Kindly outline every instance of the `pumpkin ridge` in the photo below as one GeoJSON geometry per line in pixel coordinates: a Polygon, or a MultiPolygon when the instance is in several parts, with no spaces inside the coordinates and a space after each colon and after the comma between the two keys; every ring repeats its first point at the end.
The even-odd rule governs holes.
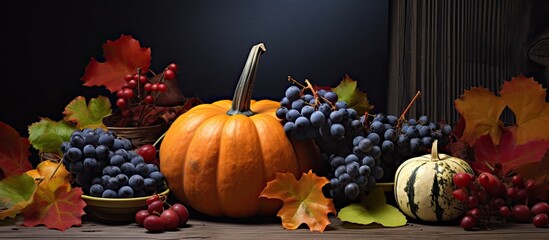
{"type": "Polygon", "coordinates": [[[220,142],[217,179],[218,187],[218,193],[221,200],[221,208],[226,216],[232,217],[253,216],[256,212],[259,205],[259,195],[264,186],[263,169],[259,167],[257,156],[262,154],[257,146],[258,138],[257,133],[251,130],[255,125],[249,116],[241,114],[237,114],[230,116],[223,114],[228,117],[221,132],[221,137],[220,142]]]}
{"type": "MultiPolygon", "coordinates": [[[[188,152],[189,144],[181,144],[182,137],[188,143],[192,139],[187,139],[193,135],[198,127],[191,127],[194,126],[200,126],[205,119],[215,115],[215,113],[208,111],[208,114],[200,113],[192,109],[202,109],[201,105],[200,105],[193,108],[177,119],[168,130],[159,150],[160,164],[160,168],[166,179],[168,185],[170,189],[184,188],[183,174],[185,170],[185,163],[184,159],[188,152]],[[183,159],[182,163],[178,163],[179,158],[183,159]],[[181,179],[181,182],[176,180],[181,179]],[[169,130],[173,128],[170,132],[169,130]]],[[[184,191],[176,191],[176,197],[183,202],[187,201],[184,191]]]]}
{"type": "Polygon", "coordinates": [[[191,182],[191,187],[185,188],[185,194],[190,197],[188,201],[201,210],[207,209],[208,213],[212,215],[221,214],[221,210],[216,179],[211,179],[210,176],[217,176],[217,171],[220,143],[220,134],[224,125],[228,118],[224,113],[214,116],[203,121],[195,130],[188,145],[192,149],[198,149],[191,152],[187,152],[184,163],[184,171],[183,182],[191,182]],[[197,197],[196,192],[209,197],[205,198],[197,197]],[[195,172],[192,168],[198,168],[195,172]]]}

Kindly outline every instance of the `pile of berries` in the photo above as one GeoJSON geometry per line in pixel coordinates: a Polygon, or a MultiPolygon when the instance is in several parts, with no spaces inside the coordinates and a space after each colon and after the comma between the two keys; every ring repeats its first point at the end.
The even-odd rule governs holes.
{"type": "Polygon", "coordinates": [[[453,177],[453,182],[457,188],[452,193],[453,197],[463,203],[467,214],[461,219],[460,226],[466,230],[470,230],[476,227],[490,229],[490,224],[491,220],[497,219],[523,223],[531,223],[536,227],[545,227],[549,225],[549,205],[547,202],[539,201],[533,196],[534,191],[537,186],[534,180],[530,179],[524,180],[522,176],[518,174],[510,176],[502,176],[486,172],[479,173],[478,176],[468,173],[456,173],[453,177]]]}
{"type": "Polygon", "coordinates": [[[138,224],[146,229],[150,232],[159,233],[168,230],[175,230],[185,225],[189,219],[189,213],[186,207],[180,203],[176,203],[170,206],[166,201],[166,196],[156,194],[146,199],[147,209],[138,211],[135,215],[135,220],[138,224]]]}

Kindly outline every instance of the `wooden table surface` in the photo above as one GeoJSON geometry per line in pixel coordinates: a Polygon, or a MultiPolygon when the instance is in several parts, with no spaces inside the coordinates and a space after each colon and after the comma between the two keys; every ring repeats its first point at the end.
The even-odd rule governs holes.
{"type": "Polygon", "coordinates": [[[531,224],[495,224],[495,229],[488,231],[484,230],[466,231],[453,224],[435,226],[410,222],[405,227],[391,228],[386,228],[376,225],[364,226],[341,222],[336,217],[331,217],[331,223],[323,233],[311,232],[303,224],[298,230],[287,230],[283,229],[278,219],[258,219],[246,221],[213,221],[209,219],[190,219],[188,225],[175,231],[168,231],[161,233],[147,233],[146,229],[140,227],[135,223],[120,225],[108,225],[84,219],[82,226],[69,228],[63,232],[58,230],[50,229],[43,226],[33,227],[26,227],[21,225],[21,221],[12,219],[0,221],[0,239],[145,239],[483,239],[487,240],[498,239],[519,239],[523,240],[540,239],[549,239],[549,228],[536,228],[531,224]]]}

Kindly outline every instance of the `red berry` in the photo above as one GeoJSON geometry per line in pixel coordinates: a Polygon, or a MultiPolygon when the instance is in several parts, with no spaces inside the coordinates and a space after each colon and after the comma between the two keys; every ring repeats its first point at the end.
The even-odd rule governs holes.
{"type": "Polygon", "coordinates": [[[543,213],[539,214],[537,214],[533,219],[533,223],[535,227],[540,228],[540,227],[544,227],[549,224],[549,216],[547,214],[543,213]]]}
{"type": "Polygon", "coordinates": [[[179,219],[178,215],[175,211],[171,209],[166,209],[168,210],[163,211],[160,217],[163,223],[164,227],[164,229],[169,230],[174,230],[178,228],[179,224],[179,219]]]}
{"type": "Polygon", "coordinates": [[[150,83],[146,83],[143,88],[144,88],[145,91],[151,91],[152,84],[150,83]]]}
{"type": "Polygon", "coordinates": [[[537,186],[536,182],[532,179],[528,179],[524,184],[524,188],[528,190],[529,192],[533,192],[537,186]]]}
{"type": "Polygon", "coordinates": [[[151,90],[152,91],[158,91],[158,85],[159,84],[155,83],[153,85],[152,83],[151,90]]]}
{"type": "Polygon", "coordinates": [[[469,196],[466,190],[464,189],[457,189],[452,192],[452,196],[457,200],[461,202],[466,203],[468,199],[469,196]]]}
{"type": "Polygon", "coordinates": [[[129,83],[127,83],[129,88],[135,88],[137,85],[137,81],[136,81],[132,79],[127,82],[129,83]]]}
{"type": "Polygon", "coordinates": [[[164,79],[169,80],[173,80],[175,77],[175,72],[169,69],[166,69],[164,72],[164,76],[163,74],[164,79]]]}
{"type": "Polygon", "coordinates": [[[153,144],[146,144],[139,147],[136,152],[142,157],[146,163],[150,163],[154,160],[157,151],[153,144]]]}
{"type": "Polygon", "coordinates": [[[159,200],[160,200],[160,196],[156,194],[146,199],[146,204],[149,205],[153,202],[159,200]]]}
{"type": "Polygon", "coordinates": [[[150,215],[148,211],[149,210],[139,210],[135,215],[135,220],[138,225],[143,226],[144,220],[146,217],[150,215]]]}
{"type": "Polygon", "coordinates": [[[158,91],[162,92],[166,92],[167,88],[167,85],[163,83],[159,83],[158,86],[158,91]]]}
{"type": "Polygon", "coordinates": [[[127,107],[127,103],[125,99],[123,98],[118,98],[116,102],[116,106],[117,106],[122,109],[125,109],[127,107]]]}
{"type": "Polygon", "coordinates": [[[144,75],[140,75],[139,78],[139,82],[143,84],[146,84],[148,82],[148,78],[145,76],[144,75]]]}
{"type": "Polygon", "coordinates": [[[469,208],[473,208],[477,207],[479,202],[477,197],[474,195],[470,196],[469,196],[467,200],[467,207],[469,208]]]}
{"type": "Polygon", "coordinates": [[[154,99],[152,95],[147,95],[144,99],[145,102],[149,104],[152,104],[154,101],[154,99]]]}
{"type": "Polygon", "coordinates": [[[481,212],[480,209],[476,208],[474,208],[468,211],[467,212],[468,215],[479,218],[481,216],[481,212]]]}
{"type": "Polygon", "coordinates": [[[509,207],[507,206],[502,206],[501,208],[500,206],[499,212],[502,217],[510,217],[511,215],[511,211],[509,207]]]}
{"type": "Polygon", "coordinates": [[[132,98],[134,97],[134,93],[133,89],[129,88],[127,88],[123,90],[123,93],[124,97],[130,99],[128,98],[132,98]]]}
{"type": "Polygon", "coordinates": [[[530,209],[525,205],[515,205],[512,210],[512,216],[515,221],[520,222],[527,222],[529,221],[531,216],[530,213],[530,209]]]}
{"type": "Polygon", "coordinates": [[[507,197],[512,200],[514,200],[518,199],[518,194],[519,190],[515,187],[509,187],[506,192],[507,197]]]}
{"type": "Polygon", "coordinates": [[[140,75],[136,73],[136,74],[133,75],[133,79],[137,81],[138,79],[139,81],[139,77],[140,75]]]}
{"type": "Polygon", "coordinates": [[[480,174],[478,178],[478,182],[482,185],[486,192],[487,192],[492,195],[497,195],[500,191],[502,186],[500,186],[501,182],[499,180],[495,175],[485,172],[484,172],[480,174]]]}
{"type": "Polygon", "coordinates": [[[175,63],[171,63],[167,68],[170,70],[174,72],[177,72],[178,71],[178,67],[175,63]]]}
{"type": "Polygon", "coordinates": [[[187,209],[183,204],[179,203],[176,203],[171,206],[171,209],[175,211],[177,214],[179,218],[179,226],[183,226],[188,222],[189,218],[189,213],[187,209]]]}
{"type": "Polygon", "coordinates": [[[148,215],[144,220],[144,224],[143,224],[146,229],[151,232],[162,232],[164,231],[164,227],[162,219],[157,215],[148,215]]]}
{"type": "Polygon", "coordinates": [[[471,230],[476,224],[476,219],[473,217],[467,215],[463,217],[460,223],[460,227],[461,227],[466,230],[471,230]]]}
{"type": "Polygon", "coordinates": [[[538,202],[540,203],[536,203],[533,207],[532,205],[531,211],[532,215],[537,215],[543,213],[548,214],[549,216],[549,204],[545,202],[538,202]]]}
{"type": "Polygon", "coordinates": [[[494,210],[498,210],[499,209],[503,206],[505,205],[505,200],[504,200],[501,198],[492,198],[489,204],[490,209],[494,210]]]}
{"type": "Polygon", "coordinates": [[[524,181],[522,177],[523,176],[516,174],[518,175],[514,175],[511,179],[511,181],[515,187],[519,187],[519,188],[523,187],[524,183],[524,181]]]}
{"type": "Polygon", "coordinates": [[[123,90],[119,90],[118,92],[117,90],[116,96],[119,98],[124,98],[124,91],[123,90]]]}
{"type": "Polygon", "coordinates": [[[131,74],[127,74],[124,76],[124,80],[127,82],[133,79],[133,75],[131,74]]]}
{"type": "Polygon", "coordinates": [[[159,200],[155,200],[157,201],[154,201],[150,204],[148,206],[148,212],[151,214],[161,214],[164,210],[164,205],[163,201],[159,200]]]}
{"type": "Polygon", "coordinates": [[[517,196],[517,200],[522,201],[526,201],[530,194],[530,192],[526,189],[520,189],[519,191],[518,189],[517,196]]]}
{"type": "Polygon", "coordinates": [[[459,172],[461,173],[456,173],[453,177],[453,183],[458,187],[465,187],[469,185],[472,181],[473,177],[471,174],[463,172],[459,172]]]}

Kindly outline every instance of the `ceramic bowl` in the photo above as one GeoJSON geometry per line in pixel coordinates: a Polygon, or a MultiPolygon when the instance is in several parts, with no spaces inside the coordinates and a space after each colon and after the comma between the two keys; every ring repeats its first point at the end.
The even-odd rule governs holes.
{"type": "Polygon", "coordinates": [[[381,183],[376,183],[375,187],[380,187],[382,189],[386,192],[393,192],[394,190],[394,183],[392,182],[379,182],[381,183]]]}
{"type": "MultiPolygon", "coordinates": [[[[135,213],[140,210],[147,208],[146,199],[150,197],[150,196],[131,198],[106,198],[94,197],[86,195],[81,196],[87,205],[84,210],[88,216],[93,220],[108,224],[120,224],[134,222],[135,220],[135,213]]],[[[159,195],[165,195],[167,196],[170,190],[167,189],[159,195]]]]}

